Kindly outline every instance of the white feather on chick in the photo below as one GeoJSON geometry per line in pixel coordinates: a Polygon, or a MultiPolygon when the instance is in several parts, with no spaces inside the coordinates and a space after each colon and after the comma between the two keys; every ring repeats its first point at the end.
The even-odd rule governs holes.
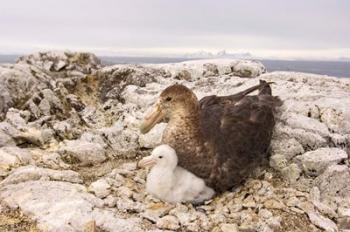
{"type": "Polygon", "coordinates": [[[155,148],[152,152],[150,156],[144,158],[139,162],[139,166],[142,167],[154,165],[148,175],[146,185],[146,191],[156,197],[166,202],[174,203],[183,202],[189,202],[197,204],[212,198],[215,194],[214,190],[208,187],[203,180],[192,173],[179,166],[177,166],[178,160],[175,150],[168,145],[163,144],[155,148]]]}

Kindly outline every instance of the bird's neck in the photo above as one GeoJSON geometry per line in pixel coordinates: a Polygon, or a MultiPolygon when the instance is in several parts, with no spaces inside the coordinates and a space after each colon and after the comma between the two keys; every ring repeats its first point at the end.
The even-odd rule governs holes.
{"type": "Polygon", "coordinates": [[[196,114],[192,115],[184,115],[178,114],[180,115],[176,115],[169,120],[168,124],[171,125],[178,125],[182,124],[182,126],[187,126],[187,127],[191,126],[193,128],[199,127],[199,118],[196,114]]]}
{"type": "Polygon", "coordinates": [[[158,163],[155,165],[154,165],[153,169],[159,170],[159,172],[167,171],[170,172],[174,172],[175,169],[177,165],[177,162],[169,162],[165,164],[163,163],[158,163]]]}
{"type": "Polygon", "coordinates": [[[156,165],[151,170],[147,177],[147,181],[146,186],[147,191],[154,194],[159,197],[163,197],[168,194],[172,187],[174,182],[174,170],[162,166],[156,165]]]}
{"type": "Polygon", "coordinates": [[[185,112],[187,113],[179,112],[173,114],[168,123],[167,127],[164,132],[163,137],[163,142],[168,142],[169,145],[175,145],[176,141],[180,141],[186,143],[190,145],[189,143],[193,143],[192,145],[196,146],[200,144],[202,138],[202,134],[200,126],[199,113],[194,111],[192,112],[185,112]]]}

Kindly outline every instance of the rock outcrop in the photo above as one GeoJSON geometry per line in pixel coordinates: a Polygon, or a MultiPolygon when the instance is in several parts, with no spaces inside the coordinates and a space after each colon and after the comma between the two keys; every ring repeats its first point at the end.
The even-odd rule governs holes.
{"type": "Polygon", "coordinates": [[[32,220],[37,228],[43,231],[83,231],[85,227],[107,231],[285,231],[338,231],[350,229],[350,172],[349,165],[350,143],[350,80],[310,74],[286,72],[266,73],[265,67],[258,61],[224,60],[201,60],[173,64],[117,65],[102,67],[97,57],[90,53],[46,52],[21,57],[15,65],[0,65],[0,214],[18,209],[32,220]],[[272,141],[268,167],[253,171],[254,175],[238,188],[220,195],[200,206],[188,204],[167,204],[153,198],[145,192],[146,170],[136,169],[136,161],[160,143],[166,123],[159,124],[144,136],[139,133],[138,126],[144,114],[164,88],[177,82],[184,84],[193,90],[199,98],[212,94],[229,95],[257,84],[260,79],[273,82],[273,93],[281,98],[285,104],[276,112],[277,121],[272,141]]]}

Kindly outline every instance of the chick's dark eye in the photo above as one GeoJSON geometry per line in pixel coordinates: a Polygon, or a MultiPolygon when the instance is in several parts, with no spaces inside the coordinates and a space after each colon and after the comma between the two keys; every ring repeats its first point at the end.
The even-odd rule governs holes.
{"type": "Polygon", "coordinates": [[[160,159],[164,158],[162,157],[164,156],[159,156],[160,159]]]}
{"type": "Polygon", "coordinates": [[[166,100],[167,101],[171,101],[173,99],[171,97],[167,97],[166,100]]]}

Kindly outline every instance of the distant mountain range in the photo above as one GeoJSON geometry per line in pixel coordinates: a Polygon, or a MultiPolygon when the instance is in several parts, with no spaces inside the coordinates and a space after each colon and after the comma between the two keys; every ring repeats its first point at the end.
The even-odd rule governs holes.
{"type": "Polygon", "coordinates": [[[253,58],[252,54],[248,52],[238,53],[228,53],[224,50],[215,53],[204,51],[199,51],[194,53],[190,53],[184,54],[184,58],[195,59],[220,58],[224,58],[243,59],[249,59],[253,58]]]}

